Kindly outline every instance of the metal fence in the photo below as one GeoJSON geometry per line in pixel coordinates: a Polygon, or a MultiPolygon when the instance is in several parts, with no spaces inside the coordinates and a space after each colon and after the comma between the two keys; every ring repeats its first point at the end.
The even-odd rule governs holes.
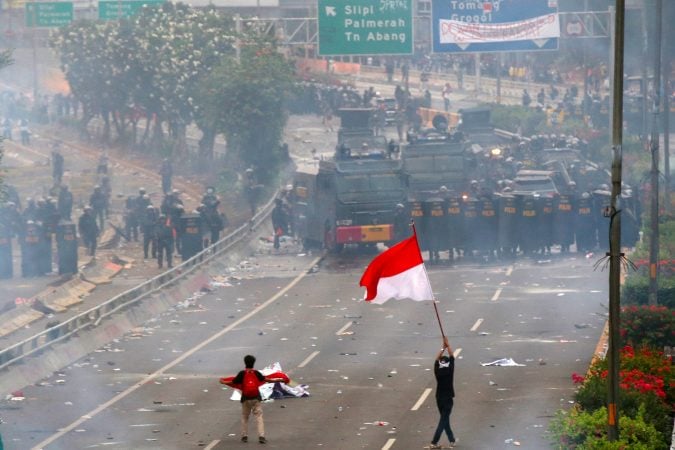
{"type": "Polygon", "coordinates": [[[88,328],[96,327],[106,318],[136,304],[144,299],[168,286],[185,279],[197,269],[219,257],[253,233],[269,216],[274,206],[274,199],[278,196],[278,191],[254,216],[251,220],[193,257],[145,282],[113,297],[101,304],[79,314],[59,324],[0,351],[0,371],[23,360],[23,359],[40,353],[57,343],[63,342],[75,334],[88,328]]]}

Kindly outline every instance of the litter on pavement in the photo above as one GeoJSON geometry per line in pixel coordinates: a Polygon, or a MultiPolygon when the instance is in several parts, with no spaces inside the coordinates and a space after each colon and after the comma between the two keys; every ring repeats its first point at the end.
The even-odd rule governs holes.
{"type": "Polygon", "coordinates": [[[521,366],[525,366],[524,364],[520,364],[515,362],[512,358],[503,358],[487,363],[481,363],[482,366],[501,366],[506,367],[521,366]]]}

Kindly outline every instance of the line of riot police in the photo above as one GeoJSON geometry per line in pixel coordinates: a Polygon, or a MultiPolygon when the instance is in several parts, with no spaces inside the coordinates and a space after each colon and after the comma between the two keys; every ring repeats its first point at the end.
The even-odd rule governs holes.
{"type": "Polygon", "coordinates": [[[14,237],[21,250],[21,276],[26,277],[41,276],[52,272],[53,248],[53,241],[56,240],[58,271],[60,275],[78,272],[77,261],[77,232],[75,224],[62,215],[56,201],[50,197],[36,201],[27,199],[27,207],[21,212],[14,201],[9,201],[0,208],[0,278],[5,279],[12,278],[14,274],[13,264],[14,244],[14,237]]]}
{"type": "Polygon", "coordinates": [[[152,205],[151,201],[144,188],[140,188],[138,196],[129,196],[125,203],[125,238],[130,241],[138,241],[139,231],[142,236],[142,243],[144,258],[152,257],[157,259],[159,268],[163,268],[165,262],[168,267],[173,267],[173,257],[176,253],[181,255],[181,259],[185,261],[220,239],[220,233],[228,225],[225,215],[217,209],[221,201],[216,196],[214,187],[208,187],[200,205],[191,213],[185,213],[184,204],[180,197],[180,192],[175,189],[165,194],[159,209],[152,205]]]}
{"type": "MultiPolygon", "coordinates": [[[[609,221],[607,213],[610,202],[610,192],[604,189],[581,193],[568,192],[555,195],[514,195],[509,187],[498,193],[483,192],[455,193],[443,187],[420,200],[413,199],[406,205],[398,204],[394,225],[396,242],[410,235],[409,223],[412,218],[415,224],[421,250],[428,253],[428,259],[431,264],[441,263],[441,252],[448,252],[447,262],[460,258],[475,258],[483,260],[502,259],[511,259],[518,256],[550,255],[554,246],[563,254],[575,250],[579,253],[607,250],[609,245],[609,221]]],[[[622,246],[633,247],[638,240],[639,224],[639,207],[629,192],[623,196],[622,221],[622,246]]]]}

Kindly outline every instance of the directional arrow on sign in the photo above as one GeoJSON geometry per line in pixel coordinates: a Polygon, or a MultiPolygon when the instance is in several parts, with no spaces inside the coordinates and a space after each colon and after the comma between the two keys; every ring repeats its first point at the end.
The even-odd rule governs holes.
{"type": "Polygon", "coordinates": [[[325,9],[325,15],[328,16],[337,16],[336,10],[334,6],[326,6],[325,9]]]}
{"type": "Polygon", "coordinates": [[[534,39],[533,42],[540,48],[542,48],[548,41],[548,39],[534,39]]]}

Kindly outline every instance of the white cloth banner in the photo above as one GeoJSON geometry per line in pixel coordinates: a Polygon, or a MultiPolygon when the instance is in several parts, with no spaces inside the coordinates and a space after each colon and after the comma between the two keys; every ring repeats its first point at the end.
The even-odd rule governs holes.
{"type": "Polygon", "coordinates": [[[440,44],[462,44],[503,42],[531,40],[540,40],[560,37],[560,28],[559,17],[557,13],[553,13],[521,21],[495,24],[471,23],[453,20],[440,19],[440,44]]]}

